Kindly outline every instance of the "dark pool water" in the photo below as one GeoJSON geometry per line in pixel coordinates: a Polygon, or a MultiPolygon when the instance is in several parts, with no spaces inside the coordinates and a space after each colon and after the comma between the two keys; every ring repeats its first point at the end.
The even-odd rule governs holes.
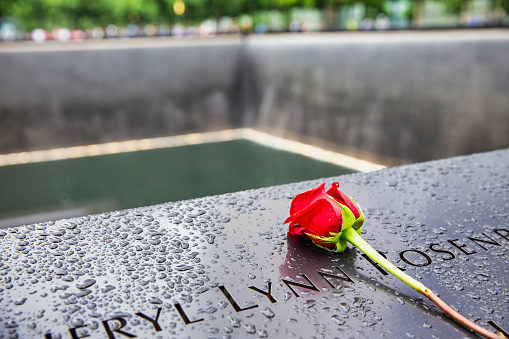
{"type": "Polygon", "coordinates": [[[318,178],[334,176],[356,172],[350,169],[319,161],[300,155],[270,148],[245,140],[232,141],[126,153],[29,164],[0,167],[0,219],[51,212],[50,220],[77,214],[87,214],[181,200],[318,178]],[[69,215],[63,211],[76,210],[69,215]]]}

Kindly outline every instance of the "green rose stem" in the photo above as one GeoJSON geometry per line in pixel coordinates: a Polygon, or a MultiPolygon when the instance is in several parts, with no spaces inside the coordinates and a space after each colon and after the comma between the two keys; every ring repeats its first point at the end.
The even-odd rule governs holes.
{"type": "Polygon", "coordinates": [[[454,310],[429,289],[425,285],[404,273],[381,255],[366,242],[357,232],[354,228],[350,227],[342,231],[340,238],[351,243],[365,253],[369,257],[420,293],[424,295],[437,305],[444,313],[462,325],[479,334],[487,338],[499,339],[505,337],[502,333],[496,334],[487,330],[464,317],[454,310]]]}

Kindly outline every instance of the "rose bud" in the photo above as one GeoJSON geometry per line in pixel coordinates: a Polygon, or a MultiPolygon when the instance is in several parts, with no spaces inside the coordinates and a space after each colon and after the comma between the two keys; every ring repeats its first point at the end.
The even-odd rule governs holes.
{"type": "Polygon", "coordinates": [[[347,241],[340,238],[341,232],[351,227],[353,228],[360,234],[364,220],[364,216],[361,208],[350,198],[338,190],[339,182],[334,182],[331,188],[326,193],[324,188],[325,182],[316,188],[300,194],[293,199],[290,209],[290,216],[286,219],[285,223],[290,223],[288,231],[288,235],[300,235],[305,234],[318,246],[327,250],[341,252],[345,250],[347,245],[347,241]]]}

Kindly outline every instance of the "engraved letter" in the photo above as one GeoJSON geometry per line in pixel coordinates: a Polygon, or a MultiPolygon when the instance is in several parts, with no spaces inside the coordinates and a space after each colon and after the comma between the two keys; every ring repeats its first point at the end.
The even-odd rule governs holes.
{"type": "Polygon", "coordinates": [[[87,327],[86,325],[81,325],[83,326],[78,326],[74,328],[70,328],[69,331],[71,335],[72,339],[78,339],[87,337],[91,337],[90,336],[89,334],[83,334],[82,336],[78,336],[76,329],[80,328],[87,327]]]}
{"type": "Polygon", "coordinates": [[[299,296],[295,290],[290,286],[292,285],[297,286],[303,288],[310,289],[315,291],[319,291],[319,290],[308,277],[304,274],[302,275],[310,284],[311,285],[306,285],[304,284],[291,281],[283,279],[282,280],[287,286],[293,292],[296,297],[300,297],[299,296]]]}
{"type": "Polygon", "coordinates": [[[160,326],[158,323],[158,319],[160,315],[162,308],[158,308],[157,311],[157,313],[155,319],[153,319],[140,312],[139,313],[135,313],[137,316],[141,317],[146,320],[152,323],[156,332],[162,331],[161,327],[160,326]]]}
{"type": "Polygon", "coordinates": [[[183,309],[181,305],[179,303],[175,303],[174,305],[181,317],[186,325],[199,322],[205,320],[203,319],[199,319],[192,321],[190,321],[183,309]]]}
{"type": "Polygon", "coordinates": [[[400,253],[400,258],[405,262],[410,265],[417,267],[424,267],[429,265],[433,262],[432,261],[431,257],[427,254],[421,251],[417,250],[406,250],[400,253]],[[425,258],[426,259],[426,263],[421,264],[417,264],[412,262],[405,257],[405,253],[407,253],[408,252],[414,252],[419,254],[425,258]]]}
{"type": "Polygon", "coordinates": [[[507,240],[509,240],[509,230],[505,229],[495,229],[494,232],[500,236],[506,239],[507,240]],[[504,235],[500,233],[501,231],[505,232],[505,235],[504,235]]]}
{"type": "MultiPolygon", "coordinates": [[[[381,266],[369,257],[366,254],[362,253],[362,256],[369,262],[384,275],[389,275],[389,273],[384,270],[381,266]]],[[[377,251],[380,255],[386,259],[387,259],[387,257],[385,253],[383,252],[377,251]]],[[[406,269],[405,268],[401,268],[397,267],[402,271],[406,271],[406,269]]]]}
{"type": "Polygon", "coordinates": [[[250,286],[249,288],[253,290],[266,296],[271,302],[272,303],[277,303],[276,299],[272,296],[271,292],[271,288],[272,282],[268,282],[268,292],[266,292],[254,286],[250,286]]]}
{"type": "Polygon", "coordinates": [[[328,284],[333,288],[338,287],[334,285],[325,277],[331,278],[334,278],[340,280],[349,282],[354,283],[354,282],[340,267],[336,267],[340,272],[343,275],[336,275],[321,271],[317,271],[317,273],[321,275],[328,284]]]}
{"type": "Polygon", "coordinates": [[[441,253],[445,253],[449,255],[449,257],[442,257],[443,260],[451,260],[455,258],[456,257],[454,253],[446,250],[439,249],[433,248],[440,245],[436,243],[432,243],[429,248],[433,251],[436,252],[441,253]]]}
{"type": "Polygon", "coordinates": [[[258,305],[255,305],[247,307],[243,309],[242,309],[228,291],[225,286],[218,286],[218,287],[228,300],[235,310],[237,312],[239,312],[247,310],[258,307],[258,305]]]}
{"type": "Polygon", "coordinates": [[[491,241],[471,237],[467,237],[485,250],[488,251],[488,248],[484,247],[483,245],[478,242],[495,245],[497,246],[501,246],[501,244],[495,241],[484,233],[481,234],[485,236],[485,237],[491,240],[491,241]]]}
{"type": "MultiPolygon", "coordinates": [[[[362,256],[369,262],[378,270],[384,275],[388,275],[390,274],[386,271],[377,263],[369,257],[366,254],[362,253],[362,256]]],[[[380,252],[379,252],[385,259],[386,257],[386,256],[380,252]]]]}
{"type": "Polygon", "coordinates": [[[115,336],[113,332],[116,332],[130,338],[133,338],[137,336],[132,334],[131,334],[121,330],[121,329],[127,325],[127,323],[125,319],[121,317],[116,317],[102,322],[107,334],[109,339],[115,339],[115,336]],[[121,326],[117,329],[112,330],[107,322],[115,320],[119,322],[121,326]]]}
{"type": "Polygon", "coordinates": [[[455,243],[455,241],[457,241],[460,239],[455,239],[451,240],[446,240],[461,251],[467,255],[470,255],[478,253],[477,251],[468,252],[464,247],[468,246],[466,245],[460,245],[455,243]]]}
{"type": "Polygon", "coordinates": [[[489,324],[493,327],[499,331],[505,336],[509,338],[509,331],[507,331],[504,329],[497,323],[491,320],[489,320],[488,323],[489,324]]]}

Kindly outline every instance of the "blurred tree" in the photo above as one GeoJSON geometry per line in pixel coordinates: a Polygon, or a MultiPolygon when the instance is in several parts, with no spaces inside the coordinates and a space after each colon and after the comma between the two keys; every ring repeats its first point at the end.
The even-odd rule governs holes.
{"type": "Polygon", "coordinates": [[[128,14],[134,11],[138,13],[142,22],[162,22],[164,10],[160,9],[165,5],[161,0],[44,0],[18,0],[14,1],[6,0],[0,0],[0,15],[2,16],[15,18],[21,28],[27,30],[31,30],[38,27],[49,29],[60,26],[85,29],[97,26],[104,26],[110,24],[128,24],[128,14]]]}
{"type": "Polygon", "coordinates": [[[48,6],[48,0],[20,0],[16,1],[12,1],[5,9],[4,16],[15,18],[21,29],[28,29],[30,30],[36,27],[45,27],[49,28],[50,21],[48,18],[52,16],[52,14],[55,10],[48,6]]]}
{"type": "MultiPolygon", "coordinates": [[[[156,0],[106,0],[110,2],[110,23],[121,25],[143,23],[159,23],[163,20],[159,2],[156,0]],[[138,15],[129,15],[133,13],[138,15]]],[[[79,2],[84,0],[75,0],[79,2]]],[[[88,0],[85,1],[88,5],[88,0]]],[[[97,0],[102,1],[104,0],[97,0]]]]}
{"type": "MultiPolygon", "coordinates": [[[[457,14],[463,12],[467,12],[473,0],[442,0],[445,9],[452,13],[457,14]]],[[[494,8],[498,6],[502,7],[506,12],[509,11],[509,0],[487,0],[491,8],[494,8]]]]}
{"type": "Polygon", "coordinates": [[[13,1],[11,0],[0,0],[0,18],[3,18],[11,14],[11,9],[13,5],[13,1]]]}
{"type": "Polygon", "coordinates": [[[443,5],[446,10],[453,13],[460,13],[463,9],[468,7],[470,2],[470,0],[443,0],[443,5]]]}
{"type": "Polygon", "coordinates": [[[459,24],[462,25],[467,25],[468,23],[468,8],[469,8],[472,1],[470,0],[444,0],[442,4],[443,4],[445,10],[450,13],[454,14],[458,16],[459,24]]]}
{"type": "Polygon", "coordinates": [[[501,6],[499,7],[503,8],[506,13],[509,13],[509,0],[495,0],[494,3],[495,7],[501,6]]]}
{"type": "Polygon", "coordinates": [[[362,1],[354,0],[314,0],[314,7],[318,8],[323,10],[326,28],[327,29],[338,29],[336,21],[337,19],[338,13],[343,6],[352,6],[361,3],[364,7],[365,12],[365,16],[374,19],[380,13],[385,13],[384,4],[388,1],[384,0],[366,0],[362,1]]]}
{"type": "MultiPolygon", "coordinates": [[[[471,6],[474,0],[443,0],[442,3],[444,7],[448,12],[458,15],[460,23],[464,25],[468,24],[468,13],[471,6]]],[[[509,0],[487,0],[489,7],[492,11],[499,7],[503,8],[506,13],[509,11],[509,0]]]]}
{"type": "MultiPolygon", "coordinates": [[[[292,8],[316,8],[324,11],[326,20],[333,22],[337,19],[339,10],[344,6],[350,6],[363,3],[366,17],[374,18],[379,13],[385,13],[384,4],[391,1],[387,0],[237,0],[183,0],[185,4],[185,12],[180,16],[175,14],[173,10],[174,0],[0,0],[0,18],[13,18],[20,29],[31,30],[37,27],[48,29],[58,26],[84,29],[111,24],[123,26],[132,23],[129,19],[138,18],[140,24],[149,23],[157,24],[182,22],[188,24],[198,23],[206,19],[212,19],[219,20],[222,16],[237,17],[247,13],[253,16],[256,12],[277,10],[289,21],[292,8]],[[137,14],[129,16],[132,12],[137,14]]],[[[469,4],[472,0],[441,0],[446,10],[460,15],[467,12],[469,4]]],[[[412,5],[412,13],[414,25],[419,28],[424,14],[424,5],[427,0],[413,0],[412,5]]],[[[502,8],[509,14],[509,0],[487,0],[492,4],[491,8],[502,8]]]]}

